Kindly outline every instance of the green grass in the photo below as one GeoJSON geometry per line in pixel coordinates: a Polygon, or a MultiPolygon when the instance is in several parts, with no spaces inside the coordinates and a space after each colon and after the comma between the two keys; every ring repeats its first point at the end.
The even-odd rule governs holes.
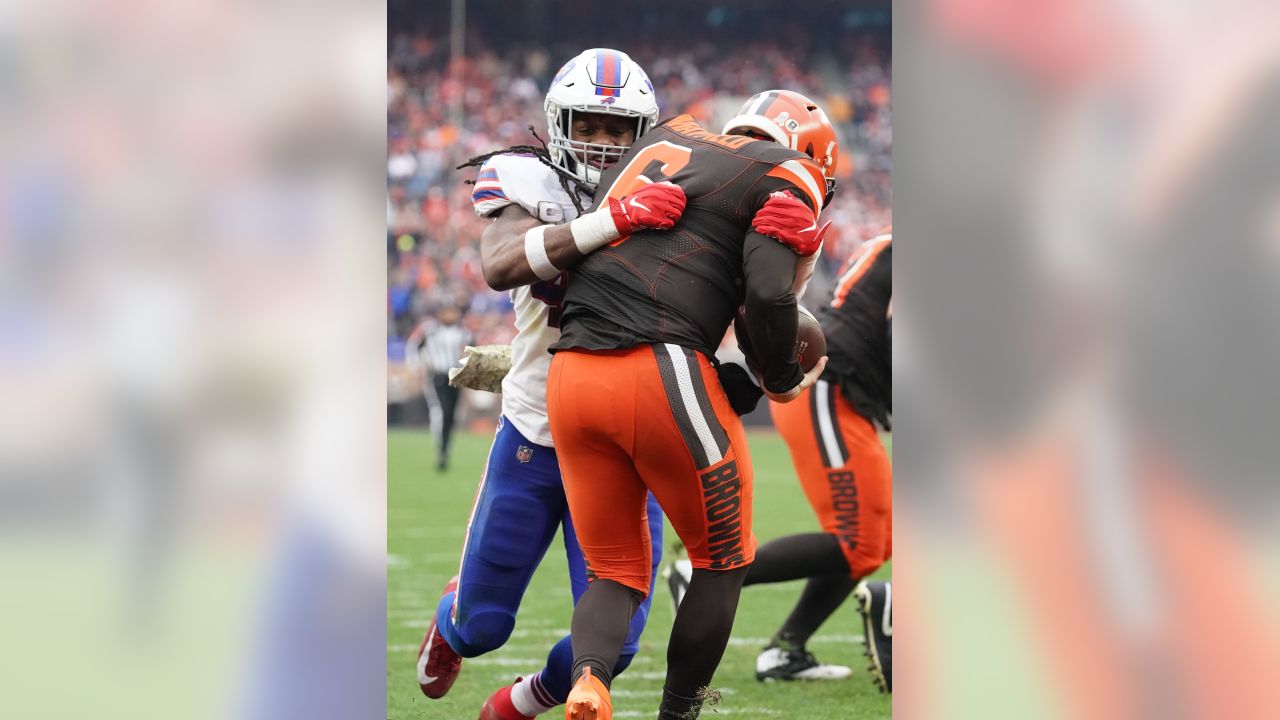
{"type": "MultiPolygon", "coordinates": [[[[444,699],[431,701],[419,693],[414,669],[417,649],[444,582],[456,572],[463,534],[492,437],[464,433],[457,438],[453,464],[446,474],[434,469],[434,448],[424,431],[391,431],[388,438],[388,717],[394,720],[471,720],[493,690],[541,667],[548,649],[569,627],[572,605],[561,542],[557,537],[535,576],[518,615],[515,633],[504,647],[483,657],[466,660],[456,685],[444,699]]],[[[701,717],[830,719],[891,717],[890,697],[878,694],[865,670],[860,617],[848,601],[811,640],[810,648],[822,661],[853,666],[855,676],[845,681],[810,683],[757,683],[753,665],[764,638],[771,636],[788,614],[802,587],[799,582],[745,588],[729,647],[715,677],[714,686],[724,694],[719,710],[705,709],[701,717]]],[[[756,475],[755,531],[760,543],[781,535],[817,530],[817,522],[796,480],[784,443],[770,430],[749,436],[756,475]]],[[[669,592],[660,581],[640,652],[628,671],[614,683],[615,717],[654,718],[660,697],[672,614],[669,592]]],[[[558,709],[541,717],[556,720],[564,712],[558,709]]],[[[667,546],[677,538],[668,524],[667,546]]],[[[889,576],[888,565],[877,576],[889,576]]]]}

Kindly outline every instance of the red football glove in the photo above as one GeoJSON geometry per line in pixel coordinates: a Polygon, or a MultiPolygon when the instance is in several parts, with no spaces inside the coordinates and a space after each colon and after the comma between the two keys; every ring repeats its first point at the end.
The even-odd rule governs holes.
{"type": "Polygon", "coordinates": [[[800,256],[810,256],[816,253],[831,222],[825,223],[819,228],[814,210],[786,191],[777,191],[770,194],[768,199],[753,218],[753,227],[755,231],[778,240],[792,249],[800,256]]]}
{"type": "Polygon", "coordinates": [[[686,205],[686,197],[683,190],[677,185],[668,181],[647,184],[621,200],[609,198],[608,203],[610,213],[621,236],[626,236],[639,229],[671,229],[682,214],[686,205]]]}

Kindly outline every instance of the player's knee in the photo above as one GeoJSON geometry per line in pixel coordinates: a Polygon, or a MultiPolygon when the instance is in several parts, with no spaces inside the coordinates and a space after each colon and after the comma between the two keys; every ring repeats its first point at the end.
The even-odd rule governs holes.
{"type": "Polygon", "coordinates": [[[877,571],[885,563],[885,556],[882,550],[869,548],[865,551],[861,550],[846,554],[850,567],[850,574],[855,579],[865,578],[877,571]]]}
{"type": "Polygon", "coordinates": [[[486,653],[501,647],[509,639],[515,624],[514,616],[501,612],[492,611],[474,613],[462,624],[456,628],[461,646],[452,648],[462,657],[472,657],[486,653]]]}
{"type": "Polygon", "coordinates": [[[649,596],[650,585],[652,576],[646,575],[630,575],[624,572],[610,573],[606,571],[591,579],[592,583],[606,581],[621,587],[631,595],[636,607],[644,603],[649,596]]]}

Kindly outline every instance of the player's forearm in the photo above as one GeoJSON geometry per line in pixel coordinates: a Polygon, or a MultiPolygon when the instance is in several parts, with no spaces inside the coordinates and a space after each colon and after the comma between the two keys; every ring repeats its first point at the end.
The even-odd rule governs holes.
{"type": "Polygon", "coordinates": [[[792,288],[796,256],[794,252],[772,239],[753,232],[748,235],[744,248],[745,315],[751,343],[757,350],[762,367],[764,389],[777,394],[796,387],[804,375],[797,361],[795,350],[798,330],[797,300],[792,288]]]}
{"type": "MultiPolygon", "coordinates": [[[[482,248],[490,246],[489,252],[482,252],[482,266],[486,281],[493,290],[506,290],[551,279],[583,257],[568,225],[544,225],[537,222],[526,225],[497,230],[492,238],[482,238],[482,248]]],[[[486,233],[497,228],[496,222],[486,233]]]]}

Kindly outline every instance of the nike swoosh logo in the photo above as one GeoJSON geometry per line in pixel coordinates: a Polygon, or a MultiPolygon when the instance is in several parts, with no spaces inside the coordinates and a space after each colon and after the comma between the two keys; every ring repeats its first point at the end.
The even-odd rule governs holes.
{"type": "Polygon", "coordinates": [[[418,659],[417,668],[420,684],[425,685],[429,685],[440,678],[437,676],[431,676],[427,675],[425,670],[433,640],[437,630],[434,620],[433,620],[430,632],[423,646],[423,650],[418,659]]]}
{"type": "Polygon", "coordinates": [[[805,233],[817,229],[816,220],[815,222],[808,227],[798,232],[805,233]]]}
{"type": "Polygon", "coordinates": [[[630,204],[641,209],[647,211],[651,209],[639,203],[633,198],[630,202],[630,204]]]}

